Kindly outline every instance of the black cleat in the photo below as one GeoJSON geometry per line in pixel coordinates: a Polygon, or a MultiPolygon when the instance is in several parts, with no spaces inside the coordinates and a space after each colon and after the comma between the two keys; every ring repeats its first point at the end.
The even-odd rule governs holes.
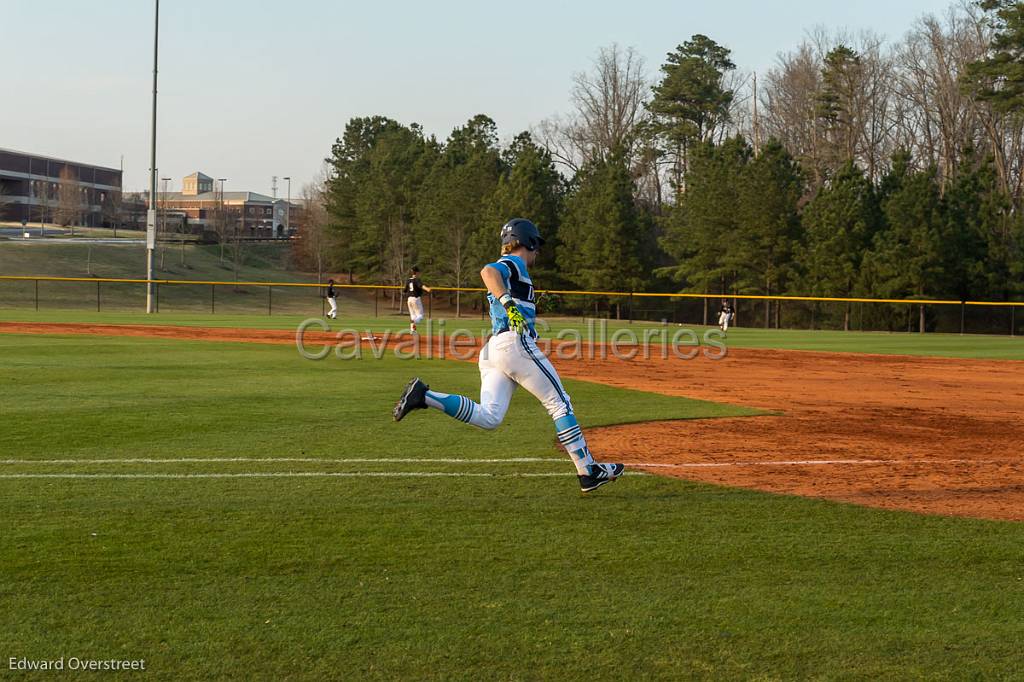
{"type": "Polygon", "coordinates": [[[425,399],[425,394],[429,387],[418,378],[415,378],[409,382],[393,410],[394,421],[399,421],[411,411],[417,409],[423,409],[427,407],[425,399]]]}
{"type": "Polygon", "coordinates": [[[608,464],[596,463],[590,466],[590,474],[586,475],[578,475],[581,491],[585,493],[592,491],[605,484],[616,480],[624,472],[624,465],[620,463],[608,464]]]}

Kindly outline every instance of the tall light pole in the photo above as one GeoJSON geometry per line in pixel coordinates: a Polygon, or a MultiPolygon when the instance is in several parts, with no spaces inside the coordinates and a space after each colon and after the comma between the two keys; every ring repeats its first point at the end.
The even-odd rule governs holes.
{"type": "Polygon", "coordinates": [[[158,56],[159,14],[159,0],[155,0],[154,47],[152,104],[151,158],[150,179],[149,208],[147,215],[147,242],[146,271],[147,281],[146,310],[148,315],[154,312],[153,299],[153,265],[156,236],[156,190],[157,176],[156,153],[157,125],[157,90],[158,56]]]}
{"type": "Polygon", "coordinates": [[[285,236],[290,236],[290,184],[291,180],[290,175],[282,178],[287,181],[287,191],[286,214],[285,236]]]}

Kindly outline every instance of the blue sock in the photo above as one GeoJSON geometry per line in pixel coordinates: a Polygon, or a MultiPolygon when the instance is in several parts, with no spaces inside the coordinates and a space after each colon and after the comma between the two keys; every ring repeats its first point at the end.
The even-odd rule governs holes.
{"type": "Polygon", "coordinates": [[[476,409],[474,402],[470,399],[463,396],[447,394],[428,390],[425,395],[425,399],[428,406],[442,411],[446,414],[454,418],[464,422],[469,423],[476,409]]]}
{"type": "Polygon", "coordinates": [[[560,444],[568,451],[579,474],[584,475],[589,474],[589,466],[595,463],[578,423],[574,415],[570,413],[562,417],[555,419],[555,426],[560,444]]]}

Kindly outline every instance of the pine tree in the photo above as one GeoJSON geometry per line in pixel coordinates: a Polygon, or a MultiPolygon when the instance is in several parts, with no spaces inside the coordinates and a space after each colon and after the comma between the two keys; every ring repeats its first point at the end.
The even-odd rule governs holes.
{"type": "Polygon", "coordinates": [[[593,161],[580,170],[573,193],[567,198],[560,234],[562,244],[557,251],[559,266],[569,280],[582,288],[594,290],[627,290],[642,289],[644,285],[645,247],[650,243],[651,221],[635,204],[634,187],[622,150],[616,148],[607,159],[593,161]]]}
{"type": "Polygon", "coordinates": [[[565,182],[556,169],[550,153],[543,147],[536,144],[528,132],[523,132],[515,138],[509,147],[501,153],[505,170],[499,178],[495,191],[489,199],[484,213],[485,217],[472,239],[471,249],[476,259],[482,263],[493,257],[497,248],[499,227],[513,217],[522,217],[533,221],[539,228],[546,242],[533,272],[535,279],[542,280],[551,288],[555,288],[557,272],[552,267],[555,259],[548,256],[556,253],[559,243],[558,234],[561,210],[565,192],[565,182]]]}
{"type": "MultiPolygon", "coordinates": [[[[800,254],[801,265],[804,272],[805,290],[816,296],[850,297],[857,293],[862,260],[881,222],[874,189],[862,171],[852,163],[846,163],[832,180],[806,207],[802,215],[805,243],[800,254]]],[[[844,315],[844,330],[850,328],[850,306],[846,305],[844,315]]]]}
{"type": "Polygon", "coordinates": [[[415,125],[407,127],[385,117],[353,118],[346,127],[344,135],[334,145],[331,158],[332,174],[327,186],[328,224],[336,249],[331,262],[367,279],[391,282],[403,274],[412,242],[412,223],[416,200],[425,171],[437,149],[423,137],[421,129],[415,125]]]}
{"type": "Polygon", "coordinates": [[[667,62],[660,67],[664,77],[653,89],[653,96],[647,107],[655,117],[654,130],[662,139],[666,149],[674,156],[673,181],[677,192],[682,191],[690,151],[704,141],[713,141],[713,133],[729,120],[729,111],[735,93],[724,86],[724,74],[735,69],[730,51],[705,35],[697,34],[688,41],[677,47],[675,52],[667,54],[667,62]]]}
{"type": "MultiPolygon", "coordinates": [[[[422,260],[436,281],[455,287],[462,287],[477,283],[476,274],[481,266],[481,255],[474,251],[473,235],[488,221],[485,211],[488,201],[493,195],[503,168],[497,145],[497,135],[495,121],[478,114],[463,126],[453,130],[425,180],[418,199],[417,223],[418,249],[422,260]]],[[[455,295],[456,315],[461,313],[461,292],[455,295]]]]}
{"type": "Polygon", "coordinates": [[[822,71],[823,87],[817,98],[817,114],[825,123],[831,149],[831,161],[836,168],[845,162],[851,162],[855,159],[857,148],[857,124],[855,120],[856,99],[862,82],[862,58],[852,49],[845,45],[839,45],[826,55],[822,71]]]}
{"type": "MultiPolygon", "coordinates": [[[[804,191],[804,178],[799,166],[779,142],[772,140],[767,143],[759,155],[743,168],[739,178],[737,210],[737,230],[735,241],[727,254],[728,263],[740,276],[742,290],[770,295],[784,291],[793,272],[793,260],[795,247],[802,239],[802,228],[798,212],[798,203],[804,191]]],[[[765,327],[770,325],[770,301],[765,301],[765,327]]]]}
{"type": "Polygon", "coordinates": [[[976,98],[990,103],[995,110],[1001,113],[1024,112],[1024,2],[1008,0],[982,0],[978,4],[985,10],[991,13],[996,27],[987,57],[969,65],[964,76],[965,86],[975,93],[976,98]]]}
{"type": "Polygon", "coordinates": [[[990,247],[999,243],[1000,226],[1009,208],[1009,201],[999,190],[995,170],[990,160],[978,164],[971,150],[967,150],[964,158],[944,197],[945,238],[944,251],[944,267],[949,283],[949,295],[960,300],[983,299],[1008,293],[998,282],[1012,276],[1006,263],[1000,263],[999,249],[990,247]],[[995,275],[995,281],[990,280],[990,275],[995,275]]]}
{"type": "MultiPolygon", "coordinates": [[[[946,290],[943,265],[944,221],[937,171],[934,167],[921,171],[911,171],[909,155],[898,155],[885,183],[890,189],[881,206],[886,226],[875,234],[871,248],[865,257],[865,268],[875,276],[873,284],[874,293],[886,298],[936,298],[946,290]]],[[[919,331],[924,332],[926,324],[924,304],[918,307],[919,317],[919,331]]]]}
{"type": "Polygon", "coordinates": [[[976,298],[1008,300],[1024,294],[1024,218],[1012,210],[1012,200],[1004,191],[991,155],[978,163],[972,153],[968,153],[947,195],[950,233],[964,259],[952,253],[947,267],[958,279],[964,292],[960,299],[976,298]]]}
{"type": "MultiPolygon", "coordinates": [[[[738,207],[743,173],[753,152],[742,137],[727,139],[720,147],[706,142],[693,152],[684,193],[666,221],[664,233],[658,242],[666,253],[676,264],[661,268],[656,272],[673,280],[673,290],[706,293],[732,279],[740,259],[733,249],[740,239],[738,207]]],[[[707,305],[705,305],[705,324],[707,320],[707,305]]]]}

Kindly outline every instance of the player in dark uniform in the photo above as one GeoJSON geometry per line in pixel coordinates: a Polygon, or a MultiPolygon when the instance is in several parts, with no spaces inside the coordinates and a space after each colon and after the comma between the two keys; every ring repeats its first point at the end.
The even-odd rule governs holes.
{"type": "Polygon", "coordinates": [[[420,271],[417,266],[413,266],[407,279],[404,286],[404,292],[407,296],[407,305],[411,321],[410,330],[415,334],[417,330],[417,325],[424,317],[424,307],[422,301],[422,295],[424,291],[429,292],[431,291],[430,287],[423,285],[420,279],[420,271]]]}
{"type": "Polygon", "coordinates": [[[727,332],[729,325],[735,314],[734,308],[728,299],[722,299],[722,303],[719,314],[718,323],[719,327],[723,332],[727,332]]]}
{"type": "Polygon", "coordinates": [[[334,279],[329,279],[325,297],[329,304],[331,309],[327,314],[327,318],[336,319],[338,307],[336,300],[336,292],[334,288],[334,279]]]}

